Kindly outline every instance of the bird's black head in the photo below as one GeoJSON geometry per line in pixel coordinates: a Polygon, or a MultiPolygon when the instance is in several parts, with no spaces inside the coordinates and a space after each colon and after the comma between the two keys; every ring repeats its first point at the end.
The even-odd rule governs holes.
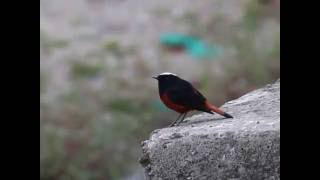
{"type": "Polygon", "coordinates": [[[153,77],[153,78],[158,80],[158,82],[160,93],[166,90],[166,89],[175,85],[178,84],[178,83],[181,79],[175,74],[167,72],[165,72],[153,77]]]}

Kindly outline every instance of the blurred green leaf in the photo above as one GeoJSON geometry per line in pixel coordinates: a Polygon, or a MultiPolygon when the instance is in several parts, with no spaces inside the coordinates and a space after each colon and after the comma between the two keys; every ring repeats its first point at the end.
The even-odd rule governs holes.
{"type": "Polygon", "coordinates": [[[76,62],[72,65],[71,70],[72,74],[75,79],[82,78],[92,78],[98,76],[101,71],[102,71],[103,67],[99,64],[90,64],[78,62],[76,62]]]}

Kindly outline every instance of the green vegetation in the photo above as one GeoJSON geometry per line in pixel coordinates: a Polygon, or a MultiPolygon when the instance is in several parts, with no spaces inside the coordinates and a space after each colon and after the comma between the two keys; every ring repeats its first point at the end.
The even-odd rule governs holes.
{"type": "Polygon", "coordinates": [[[258,3],[260,2],[256,0],[251,0],[248,4],[248,5],[244,19],[244,25],[245,29],[249,30],[250,31],[255,31],[257,28],[259,21],[261,17],[261,12],[262,4],[258,3]]]}
{"type": "Polygon", "coordinates": [[[45,53],[50,54],[56,49],[62,48],[66,48],[69,44],[67,40],[55,38],[52,37],[48,34],[42,30],[40,30],[40,50],[42,49],[45,53]]]}
{"type": "Polygon", "coordinates": [[[92,78],[97,76],[103,69],[103,67],[101,65],[97,64],[90,64],[78,62],[77,62],[72,65],[71,70],[74,78],[92,78]]]}

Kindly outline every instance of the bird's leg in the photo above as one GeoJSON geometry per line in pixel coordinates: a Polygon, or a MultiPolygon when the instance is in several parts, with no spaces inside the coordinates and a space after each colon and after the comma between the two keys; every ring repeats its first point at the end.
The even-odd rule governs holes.
{"type": "Polygon", "coordinates": [[[182,122],[183,122],[184,119],[187,114],[187,113],[188,112],[184,113],[183,117],[181,119],[177,124],[178,125],[182,122]]]}
{"type": "Polygon", "coordinates": [[[184,114],[180,114],[176,120],[172,123],[168,126],[171,127],[180,119],[180,117],[184,114]]]}

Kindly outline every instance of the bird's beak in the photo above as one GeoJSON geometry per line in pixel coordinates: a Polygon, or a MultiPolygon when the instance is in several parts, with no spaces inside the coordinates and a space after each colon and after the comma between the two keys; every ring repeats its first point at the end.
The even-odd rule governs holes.
{"type": "Polygon", "coordinates": [[[158,77],[156,76],[151,77],[158,80],[158,77]]]}

